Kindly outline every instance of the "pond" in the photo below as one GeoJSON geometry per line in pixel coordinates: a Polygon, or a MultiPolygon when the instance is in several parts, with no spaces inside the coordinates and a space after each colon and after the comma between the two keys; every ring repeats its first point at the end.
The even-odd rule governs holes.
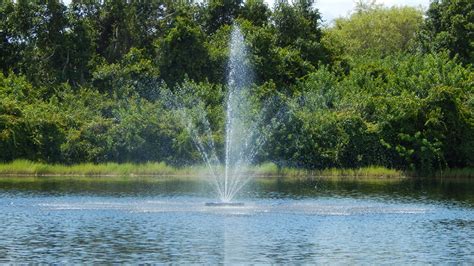
{"type": "Polygon", "coordinates": [[[208,263],[339,263],[343,264],[368,263],[474,263],[474,180],[400,179],[383,180],[331,179],[316,179],[301,181],[287,181],[280,179],[260,179],[252,182],[237,200],[245,205],[232,207],[208,207],[204,203],[216,201],[205,182],[188,178],[124,177],[15,177],[2,177],[0,183],[0,263],[16,262],[21,263],[120,263],[143,262],[208,263]]]}

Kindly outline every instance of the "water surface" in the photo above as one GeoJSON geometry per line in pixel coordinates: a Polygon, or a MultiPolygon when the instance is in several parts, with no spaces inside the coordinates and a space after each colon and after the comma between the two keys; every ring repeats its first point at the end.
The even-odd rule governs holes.
{"type": "Polygon", "coordinates": [[[17,262],[69,263],[100,262],[120,263],[133,262],[220,263],[409,263],[474,263],[474,180],[363,180],[351,179],[343,181],[317,179],[304,181],[260,180],[252,183],[239,199],[246,206],[221,208],[204,206],[205,202],[214,201],[211,189],[203,182],[189,179],[163,178],[125,178],[30,177],[26,178],[0,178],[0,263],[17,262]]]}

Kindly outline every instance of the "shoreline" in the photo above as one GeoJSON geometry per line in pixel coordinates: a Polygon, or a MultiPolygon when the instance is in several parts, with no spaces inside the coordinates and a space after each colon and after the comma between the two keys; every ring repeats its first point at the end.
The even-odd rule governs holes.
{"type": "MultiPolygon", "coordinates": [[[[23,160],[18,160],[8,163],[0,163],[0,177],[44,177],[48,176],[55,177],[118,177],[122,176],[133,177],[176,177],[199,178],[206,178],[208,175],[206,166],[200,165],[181,167],[177,168],[166,164],[162,162],[158,163],[151,162],[138,164],[130,163],[107,163],[97,164],[87,163],[70,165],[54,164],[48,164],[23,160]]],[[[382,179],[421,178],[413,173],[377,166],[373,166],[351,169],[334,168],[321,170],[311,170],[299,168],[278,168],[274,163],[266,163],[258,165],[252,166],[247,173],[261,179],[272,178],[299,179],[324,178],[335,178],[382,179]]],[[[461,169],[450,169],[438,172],[425,178],[474,178],[474,168],[465,168],[461,169]]]]}

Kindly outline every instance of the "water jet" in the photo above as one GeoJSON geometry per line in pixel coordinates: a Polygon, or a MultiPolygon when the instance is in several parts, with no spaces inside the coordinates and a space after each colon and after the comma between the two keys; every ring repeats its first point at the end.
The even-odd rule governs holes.
{"type": "Polygon", "coordinates": [[[229,42],[229,56],[227,68],[227,92],[224,104],[225,109],[224,148],[223,153],[217,152],[216,145],[210,123],[207,117],[206,106],[200,98],[195,96],[195,92],[192,87],[181,87],[172,92],[170,101],[177,112],[183,125],[187,130],[201,156],[208,167],[210,184],[213,186],[218,198],[217,202],[206,203],[206,206],[243,206],[243,203],[233,203],[232,201],[236,195],[253,177],[249,167],[265,142],[275,123],[273,119],[276,115],[273,111],[271,121],[268,120],[267,108],[271,102],[257,103],[251,89],[254,85],[253,70],[250,62],[248,49],[239,26],[234,23],[229,42]]]}

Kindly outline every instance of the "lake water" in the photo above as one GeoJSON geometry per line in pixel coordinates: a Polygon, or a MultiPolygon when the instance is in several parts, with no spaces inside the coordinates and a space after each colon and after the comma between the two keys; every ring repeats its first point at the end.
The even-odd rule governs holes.
{"type": "Polygon", "coordinates": [[[382,180],[360,181],[353,179],[342,181],[318,179],[303,181],[259,180],[249,185],[238,200],[246,205],[239,207],[205,207],[206,202],[215,201],[205,182],[171,178],[72,178],[65,177],[29,178],[0,178],[0,263],[16,262],[21,263],[90,263],[165,262],[188,263],[314,263],[363,264],[400,263],[404,264],[427,263],[474,263],[474,180],[382,180]]]}

